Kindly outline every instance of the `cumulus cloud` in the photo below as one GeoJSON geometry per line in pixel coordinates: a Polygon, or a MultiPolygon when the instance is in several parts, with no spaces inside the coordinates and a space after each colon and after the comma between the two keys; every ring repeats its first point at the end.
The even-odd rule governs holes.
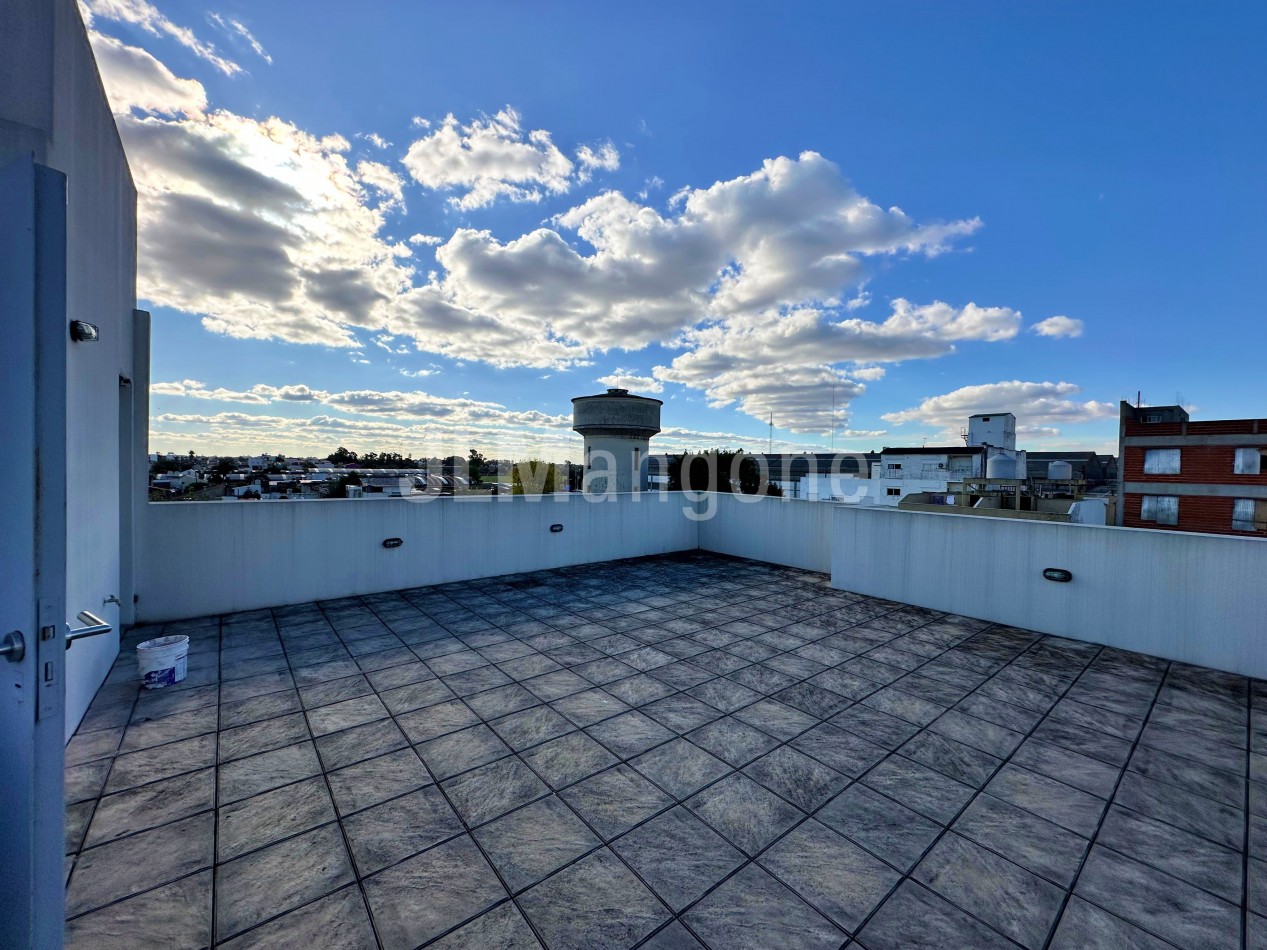
{"type": "Polygon", "coordinates": [[[761,316],[784,308],[817,303],[826,311],[838,304],[842,292],[862,276],[865,257],[903,253],[940,254],[956,236],[972,233],[980,224],[976,219],[929,225],[917,225],[898,209],[883,210],[853,191],[834,164],[812,152],[798,158],[770,160],[756,173],[685,193],[669,216],[613,192],[599,195],[553,219],[558,228],[574,232],[593,252],[575,247],[553,228],[541,228],[504,243],[487,231],[460,228],[436,253],[445,273],[434,289],[443,300],[470,312],[493,315],[502,322],[540,327],[587,350],[638,349],[711,318],[761,316]]]}
{"type": "Polygon", "coordinates": [[[1077,319],[1059,315],[1047,318],[1033,325],[1030,330],[1038,335],[1056,338],[1067,337],[1071,338],[1082,336],[1084,325],[1082,321],[1077,319]]]}
{"type": "Polygon", "coordinates": [[[221,55],[212,44],[202,41],[189,28],[176,25],[146,0],[80,0],[81,11],[85,11],[84,21],[90,25],[98,19],[127,23],[138,27],[154,36],[165,36],[171,38],[226,75],[233,75],[242,71],[238,64],[221,55]]]}
{"type": "Polygon", "coordinates": [[[940,435],[955,439],[970,415],[986,412],[1012,412],[1018,419],[1018,431],[1041,437],[1059,436],[1061,424],[1074,424],[1117,417],[1117,406],[1108,402],[1082,401],[1069,398],[1082,392],[1080,386],[1067,382],[1029,382],[1014,380],[963,387],[946,394],[924,398],[918,406],[882,415],[884,421],[896,424],[916,423],[941,429],[940,435]]]}
{"type": "Polygon", "coordinates": [[[662,393],[664,389],[662,382],[653,377],[642,375],[638,375],[636,371],[617,368],[612,374],[596,378],[596,382],[610,388],[620,388],[629,390],[636,393],[662,393]]]}
{"type": "MultiPolygon", "coordinates": [[[[564,425],[525,429],[508,416],[503,423],[467,425],[461,419],[429,420],[426,424],[382,418],[354,419],[329,414],[301,417],[233,412],[206,413],[157,413],[151,420],[150,443],[155,446],[197,444],[202,451],[229,454],[258,454],[261,450],[295,456],[325,457],[339,444],[359,452],[391,450],[419,458],[464,454],[473,445],[492,458],[542,457],[555,460],[579,460],[582,440],[564,425]]],[[[677,452],[722,447],[764,451],[767,446],[766,436],[725,431],[704,431],[668,426],[655,438],[655,452],[677,452]]],[[[776,438],[772,447],[775,452],[797,453],[817,450],[815,445],[776,438]]],[[[884,435],[881,430],[838,434],[870,437],[884,435]]]]}
{"type": "Polygon", "coordinates": [[[168,115],[199,115],[207,108],[207,98],[204,86],[195,80],[176,77],[162,62],[144,50],[126,44],[115,38],[91,30],[90,36],[96,60],[113,112],[118,115],[130,113],[133,109],[168,115]]]}
{"type": "Polygon", "coordinates": [[[541,200],[543,192],[562,193],[569,189],[574,165],[554,144],[549,132],[542,130],[523,131],[519,112],[508,106],[490,117],[475,119],[464,125],[450,113],[433,132],[411,144],[402,162],[414,180],[428,189],[460,192],[449,199],[453,206],[463,210],[485,207],[501,196],[516,202],[535,202],[541,200]]]}
{"type": "Polygon", "coordinates": [[[204,399],[215,401],[257,404],[267,404],[274,401],[308,402],[323,400],[329,394],[303,385],[292,385],[281,387],[258,384],[245,391],[237,391],[219,387],[212,389],[200,381],[187,379],[179,381],[151,383],[150,390],[153,394],[204,399]]]}
{"type": "Polygon", "coordinates": [[[682,341],[687,350],[668,365],[654,368],[655,377],[704,390],[712,406],[720,408],[735,403],[742,412],[763,420],[773,413],[777,425],[797,432],[828,433],[833,427],[831,406],[836,405],[836,425],[848,420],[847,405],[866,390],[862,381],[883,377],[882,368],[861,368],[851,372],[835,368],[837,364],[859,361],[869,363],[934,358],[953,352],[956,342],[971,340],[993,342],[1014,338],[1020,326],[1021,314],[1008,308],[984,307],[971,303],[959,308],[939,301],[920,306],[900,298],[892,302],[892,313],[881,322],[853,318],[835,319],[817,309],[801,308],[782,314],[743,315],[685,332],[682,341]]]}
{"type": "Polygon", "coordinates": [[[607,141],[594,148],[583,144],[576,152],[577,160],[580,166],[577,179],[582,182],[588,182],[596,170],[614,171],[620,168],[620,154],[611,142],[607,141]]]}
{"type": "Polygon", "coordinates": [[[118,124],[139,190],[139,293],[152,303],[202,315],[206,328],[237,337],[269,338],[346,347],[359,345],[350,327],[381,328],[387,320],[389,305],[412,279],[412,272],[398,261],[409,249],[388,244],[381,235],[385,212],[400,197],[399,181],[385,166],[363,161],[354,172],[346,160],[347,141],[337,136],[319,138],[275,117],[261,121],[220,111],[177,119],[121,116],[118,124]]]}
{"type": "Polygon", "coordinates": [[[210,389],[200,381],[187,379],[180,381],[151,383],[150,394],[197,398],[221,401],[257,404],[266,404],[271,400],[268,396],[250,391],[236,391],[223,388],[210,389]]]}
{"type": "Polygon", "coordinates": [[[281,403],[313,403],[348,413],[402,419],[422,418],[471,426],[488,425],[509,425],[547,429],[570,428],[571,421],[568,415],[554,415],[534,410],[521,411],[511,410],[498,403],[462,398],[443,397],[420,391],[401,391],[357,390],[334,392],[316,389],[300,384],[281,386],[258,384],[245,391],[236,391],[224,388],[211,389],[198,380],[152,383],[151,392],[160,395],[189,397],[216,401],[260,404],[281,403]]]}
{"type": "Polygon", "coordinates": [[[379,206],[384,210],[399,208],[403,210],[403,181],[386,164],[370,161],[360,161],[357,166],[356,173],[361,182],[369,186],[381,195],[383,199],[379,206]]]}
{"type": "MultiPolygon", "coordinates": [[[[945,356],[961,341],[998,342],[1016,337],[1021,315],[1010,308],[894,300],[884,320],[861,319],[869,262],[874,258],[940,254],[981,227],[978,218],[919,223],[897,207],[881,207],[853,189],[836,165],[814,152],[768,160],[752,173],[700,188],[682,188],[661,211],[613,191],[596,195],[521,236],[501,240],[488,231],[460,227],[447,240],[423,233],[397,244],[385,236],[385,215],[403,202],[403,181],[386,162],[349,162],[346,138],[313,134],[275,117],[262,120],[206,109],[205,91],[104,36],[97,46],[133,68],[112,71],[117,78],[148,69],[155,92],[127,92],[127,80],[106,78],[121,101],[150,115],[120,115],[119,124],[138,185],[140,204],[141,295],[154,304],[201,315],[207,329],[235,336],[357,348],[376,338],[395,354],[405,339],[419,351],[498,366],[554,369],[590,365],[598,354],[660,343],[681,351],[667,366],[608,374],[637,380],[629,387],[655,393],[669,380],[703,391],[711,406],[729,406],[790,431],[820,434],[848,429],[848,404],[883,374],[883,363],[945,356]],[[411,244],[435,247],[436,269],[423,276],[411,267],[411,244]]],[[[611,143],[580,147],[570,160],[543,130],[526,131],[514,109],[463,124],[451,115],[412,144],[402,163],[409,176],[426,187],[448,192],[460,207],[481,207],[500,194],[526,201],[566,192],[585,175],[620,165],[611,143]]],[[[94,9],[143,9],[134,0],[94,0],[94,9]]]]}

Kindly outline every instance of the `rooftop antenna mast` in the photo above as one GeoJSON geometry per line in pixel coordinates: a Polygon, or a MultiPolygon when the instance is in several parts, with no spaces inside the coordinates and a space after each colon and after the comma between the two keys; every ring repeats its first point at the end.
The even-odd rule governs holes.
{"type": "Polygon", "coordinates": [[[772,455],[773,426],[773,421],[772,410],[769,417],[769,430],[768,453],[772,455]]]}

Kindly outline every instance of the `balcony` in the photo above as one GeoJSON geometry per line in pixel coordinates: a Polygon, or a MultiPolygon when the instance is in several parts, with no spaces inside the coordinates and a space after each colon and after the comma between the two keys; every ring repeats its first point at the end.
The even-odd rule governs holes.
{"type": "MultiPolygon", "coordinates": [[[[1229,946],[1267,934],[1245,896],[1261,892],[1264,846],[1250,826],[1263,807],[1257,717],[1267,691],[1247,677],[839,589],[850,541],[863,524],[939,526],[986,520],[888,512],[840,512],[816,502],[724,503],[718,519],[696,523],[696,549],[157,623],[131,631],[116,666],[67,750],[68,947],[737,947],[838,947],[855,936],[862,947],[1229,946]],[[190,677],[178,687],[137,694],[131,656],[135,641],[163,632],[190,636],[190,677]],[[701,551],[737,547],[746,539],[770,559],[832,562],[834,574],[701,551]],[[824,544],[823,523],[848,518],[824,544]],[[790,541],[768,527],[790,525],[790,541]]],[[[543,503],[527,518],[567,521],[570,537],[584,508],[543,503]]],[[[286,509],[285,518],[344,518],[325,504],[286,509]]],[[[378,525],[340,537],[354,559],[378,525]]],[[[345,504],[357,517],[407,503],[345,504]]],[[[1046,531],[1115,531],[1040,524],[1046,531]]],[[[454,518],[455,502],[424,516],[454,518]]]]}

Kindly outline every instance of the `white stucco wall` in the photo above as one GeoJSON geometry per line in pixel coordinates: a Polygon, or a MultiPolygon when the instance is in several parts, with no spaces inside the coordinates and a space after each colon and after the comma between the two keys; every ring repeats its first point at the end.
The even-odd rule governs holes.
{"type": "Polygon", "coordinates": [[[699,547],[704,550],[827,573],[830,569],[831,513],[836,506],[831,503],[784,497],[702,494],[697,508],[702,519],[699,523],[699,547]],[[704,517],[712,503],[716,505],[716,514],[711,518],[704,517]]]}
{"type": "Polygon", "coordinates": [[[683,497],[659,493],[617,495],[600,502],[576,494],[455,498],[260,502],[167,502],[148,505],[137,564],[138,619],[144,622],[199,616],[623,558],[695,549],[698,545],[698,525],[683,514],[683,497]],[[386,550],[383,539],[401,537],[403,546],[386,550]],[[563,524],[563,532],[550,533],[550,525],[563,524]]]}
{"type": "Polygon", "coordinates": [[[34,154],[34,160],[67,175],[67,318],[95,323],[101,330],[98,343],[70,343],[67,358],[67,620],[73,623],[79,610],[90,609],[116,626],[116,633],[79,643],[67,656],[66,727],[70,736],[117,655],[117,628],[124,617],[117,606],[102,604],[111,594],[126,598],[121,576],[123,526],[119,504],[129,488],[120,475],[120,419],[131,409],[120,405],[119,375],[134,377],[133,312],[135,305],[135,192],[121,144],[74,0],[13,0],[3,19],[3,29],[14,32],[0,67],[0,166],[19,153],[34,154]]]}
{"type": "Polygon", "coordinates": [[[1186,533],[832,506],[832,585],[837,588],[1258,677],[1267,676],[1267,640],[1261,633],[1267,611],[1267,543],[1260,540],[1186,533]],[[1048,566],[1072,571],[1073,581],[1059,584],[1041,577],[1048,566]]]}

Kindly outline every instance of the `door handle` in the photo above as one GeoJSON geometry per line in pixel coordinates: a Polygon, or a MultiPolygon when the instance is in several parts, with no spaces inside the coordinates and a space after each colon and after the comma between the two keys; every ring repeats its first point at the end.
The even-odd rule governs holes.
{"type": "Polygon", "coordinates": [[[74,641],[107,633],[113,629],[112,625],[108,623],[89,611],[85,610],[78,613],[77,618],[84,626],[70,629],[66,635],[66,649],[70,649],[74,641]]]}
{"type": "Polygon", "coordinates": [[[25,642],[21,632],[15,630],[5,635],[0,644],[0,655],[12,662],[19,662],[25,657],[25,642]]]}

